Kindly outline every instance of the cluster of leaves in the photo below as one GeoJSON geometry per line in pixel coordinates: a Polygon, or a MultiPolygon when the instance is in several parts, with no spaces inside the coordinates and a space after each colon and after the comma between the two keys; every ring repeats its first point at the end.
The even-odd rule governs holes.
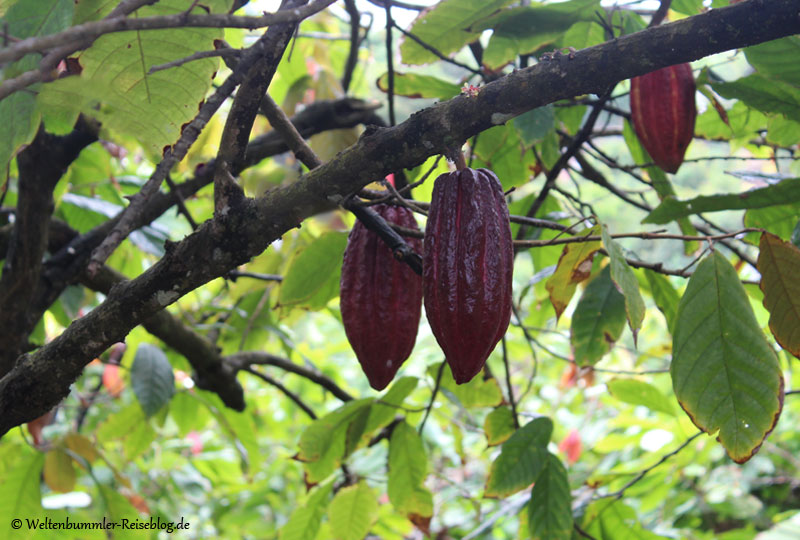
{"type": "MultiPolygon", "coordinates": [[[[289,539],[415,538],[425,534],[456,538],[616,538],[779,539],[799,534],[800,437],[794,427],[799,401],[786,394],[800,382],[793,368],[800,353],[800,167],[795,157],[800,139],[800,39],[791,37],[696,62],[700,113],[688,161],[673,178],[653,166],[630,126],[625,82],[604,98],[582,96],[541,107],[480,133],[466,144],[470,166],[492,168],[508,191],[511,215],[542,218],[553,228],[511,223],[519,249],[515,260],[513,324],[480,377],[457,386],[424,322],[414,352],[388,390],[376,397],[363,377],[342,329],[337,301],[341,259],[353,217],[340,211],[307,220],[225,280],[216,280],[178,300],[169,311],[187,330],[213,343],[225,365],[241,370],[247,408],[238,413],[189,376],[196,364],[139,326],[125,338],[127,349],[114,348],[87,368],[59,409],[4,436],[0,450],[2,527],[15,518],[190,521],[196,538],[259,537],[289,539]]],[[[209,58],[151,74],[148,69],[208,48],[222,37],[235,47],[247,42],[241,30],[184,28],[106,34],[77,56],[82,71],[0,99],[0,162],[8,172],[3,206],[17,205],[17,153],[43,126],[50,133],[69,133],[80,114],[102,121],[102,140],[84,149],[54,190],[55,216],[82,234],[116,216],[158,163],[163,147],[174,143],[225,68],[209,58]]],[[[445,0],[416,18],[394,52],[405,66],[396,72],[362,54],[349,89],[340,82],[350,49],[347,40],[323,41],[319,33],[337,36],[349,30],[333,10],[303,22],[291,53],[282,59],[268,93],[290,115],[317,100],[356,96],[388,99],[402,111],[421,108],[419,98],[446,100],[555,50],[582,49],[644,28],[647,22],[633,10],[604,9],[598,0],[518,3],[507,0],[445,0]]],[[[212,217],[213,192],[207,187],[185,201],[181,213],[167,213],[129,237],[107,264],[132,279],[165,254],[165,240],[179,240],[193,229],[185,216],[212,217]]],[[[117,3],[98,0],[0,1],[5,31],[19,39],[46,35],[104,17],[117,3]]],[[[75,319],[102,303],[102,293],[71,285],[45,314],[29,339],[36,345],[52,340],[75,319]]],[[[250,196],[296,180],[302,169],[288,152],[244,170],[240,182],[250,196]]],[[[188,180],[213,156],[223,122],[215,117],[172,175],[188,180]]],[[[314,134],[309,144],[324,161],[356,141],[358,127],[314,134]]],[[[433,157],[407,174],[415,201],[429,201],[434,177],[449,165],[433,157]]],[[[161,0],[136,12],[141,17],[183,13],[191,2],[161,0]]],[[[694,16],[706,8],[701,0],[674,0],[672,17],[694,16]]],[[[2,68],[5,81],[37,66],[33,54],[2,68]]],[[[202,1],[196,12],[225,13],[231,1],[202,1]]],[[[360,37],[371,47],[382,46],[385,37],[360,26],[360,37]]],[[[121,530],[114,538],[141,537],[142,531],[121,530]]],[[[13,538],[34,534],[25,527],[7,532],[13,538]]],[[[260,118],[255,130],[270,129],[260,118]]]]}

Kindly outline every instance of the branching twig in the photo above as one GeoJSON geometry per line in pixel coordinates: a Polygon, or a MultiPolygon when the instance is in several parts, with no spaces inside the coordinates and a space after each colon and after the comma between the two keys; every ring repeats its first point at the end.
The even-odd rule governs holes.
{"type": "Polygon", "coordinates": [[[283,393],[296,404],[314,421],[317,417],[313,410],[306,404],[302,400],[299,395],[298,395],[287,388],[281,383],[275,379],[254,369],[253,367],[248,366],[243,368],[243,370],[261,379],[271,385],[275,387],[283,393]]]}

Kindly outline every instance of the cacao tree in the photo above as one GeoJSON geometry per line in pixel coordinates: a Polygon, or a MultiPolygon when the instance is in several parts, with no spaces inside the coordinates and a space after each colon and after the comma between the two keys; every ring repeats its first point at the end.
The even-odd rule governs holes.
{"type": "Polygon", "coordinates": [[[0,507],[4,537],[151,537],[316,539],[407,538],[615,538],[771,539],[800,537],[800,436],[796,433],[800,325],[800,0],[553,1],[447,0],[415,3],[390,0],[0,0],[0,199],[3,266],[0,283],[0,507]]]}

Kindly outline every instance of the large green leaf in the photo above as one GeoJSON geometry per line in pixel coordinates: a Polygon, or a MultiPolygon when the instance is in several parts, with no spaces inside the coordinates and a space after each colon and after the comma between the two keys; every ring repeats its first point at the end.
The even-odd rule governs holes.
{"type": "Polygon", "coordinates": [[[343,255],[347,242],[347,233],[329,232],[320,236],[304,249],[295,253],[290,263],[280,289],[278,301],[281,306],[288,306],[307,307],[311,309],[320,309],[325,306],[330,299],[337,296],[343,255]]]}
{"type": "Polygon", "coordinates": [[[530,6],[514,7],[500,11],[493,15],[477,22],[470,30],[485,30],[491,28],[493,32],[484,54],[484,61],[490,68],[497,68],[512,60],[518,55],[532,52],[559,39],[572,25],[581,21],[591,21],[600,3],[596,0],[573,0],[565,2],[545,4],[533,1],[530,6]]]}
{"type": "Polygon", "coordinates": [[[504,189],[522,185],[530,179],[531,168],[535,165],[536,157],[532,152],[528,151],[520,138],[519,131],[503,125],[481,132],[477,139],[474,150],[476,158],[473,164],[475,168],[483,167],[488,168],[496,174],[504,189]]]}
{"type": "Polygon", "coordinates": [[[800,205],[794,204],[787,204],[747,210],[744,217],[744,225],[747,227],[759,228],[767,230],[785,240],[789,240],[795,227],[800,219],[800,205]]]}
{"type": "MultiPolygon", "coordinates": [[[[0,25],[8,35],[21,39],[55,33],[70,26],[73,14],[73,0],[38,0],[34,2],[18,2],[11,7],[0,21],[0,25]]],[[[22,145],[28,144],[34,137],[40,122],[40,115],[36,108],[35,92],[21,91],[13,94],[0,101],[0,180],[4,179],[8,163],[22,145]]],[[[4,66],[0,76],[0,80],[16,77],[24,72],[38,68],[38,57],[30,55],[10,66],[4,66]]],[[[31,89],[39,89],[37,85],[31,89]]]]}
{"type": "Polygon", "coordinates": [[[638,282],[632,270],[625,259],[621,246],[612,238],[606,225],[602,225],[602,240],[610,259],[611,278],[625,297],[625,307],[628,323],[632,331],[635,343],[645,315],[645,306],[639,290],[638,282]]]}
{"type": "Polygon", "coordinates": [[[760,74],[782,80],[800,87],[800,63],[796,62],[800,54],[800,39],[796,35],[771,41],[743,49],[748,61],[760,74]]]}
{"type": "Polygon", "coordinates": [[[555,115],[553,105],[547,105],[533,109],[522,114],[513,119],[512,123],[526,147],[531,146],[542,141],[545,136],[555,127],[555,115]]]}
{"type": "Polygon", "coordinates": [[[625,298],[617,289],[610,275],[610,267],[606,266],[597,277],[591,281],[584,291],[572,317],[571,332],[571,343],[574,350],[575,362],[579,365],[593,365],[603,357],[620,337],[624,328],[626,319],[625,298]]]}
{"type": "Polygon", "coordinates": [[[517,430],[502,446],[501,453],[492,464],[487,479],[484,496],[500,498],[505,497],[526,488],[538,478],[543,469],[547,464],[547,446],[552,435],[553,424],[549,417],[539,417],[517,430]]]}
{"type": "Polygon", "coordinates": [[[279,540],[314,540],[317,535],[333,485],[332,480],[317,487],[309,496],[306,504],[295,509],[292,513],[288,521],[279,531],[279,540]]]}
{"type": "MultiPolygon", "coordinates": [[[[510,3],[513,0],[444,0],[429,10],[424,11],[413,23],[408,31],[427,44],[446,55],[457,51],[480,36],[480,31],[467,30],[473,23],[490,15],[497,10],[510,3]]],[[[438,57],[411,39],[406,36],[399,47],[403,63],[415,65],[430,63],[438,60],[438,57]]]]}
{"type": "Polygon", "coordinates": [[[483,427],[487,440],[487,445],[491,447],[501,444],[508,440],[515,433],[515,427],[513,414],[511,409],[506,406],[501,406],[496,408],[486,416],[483,427]]]}
{"type": "MultiPolygon", "coordinates": [[[[182,66],[149,74],[150,67],[186,57],[197,51],[213,49],[213,40],[224,36],[220,29],[193,28],[122,32],[103,35],[77,57],[83,69],[80,75],[57,80],[44,86],[37,99],[46,119],[50,112],[62,117],[66,110],[74,115],[83,112],[99,119],[105,127],[134,137],[153,154],[160,156],[164,147],[175,142],[180,135],[182,126],[193,118],[210,87],[212,78],[218,66],[218,58],[208,58],[188,63],[182,66]]],[[[137,11],[137,16],[173,15],[187,11],[185,0],[161,0],[152,6],[144,7],[137,11]]],[[[209,9],[217,13],[224,12],[229,6],[229,0],[204,0],[202,7],[194,7],[199,14],[209,9]]]]}
{"type": "Polygon", "coordinates": [[[334,538],[338,540],[362,540],[367,534],[378,516],[378,503],[376,493],[362,480],[354,485],[343,488],[339,491],[329,505],[328,513],[334,538]]]}
{"type": "Polygon", "coordinates": [[[583,517],[583,529],[594,538],[598,540],[655,540],[668,538],[653,533],[643,528],[638,521],[636,512],[630,507],[616,499],[602,499],[589,505],[583,517]]]}
{"type": "MultiPolygon", "coordinates": [[[[587,279],[590,275],[595,254],[601,249],[602,245],[600,241],[590,241],[571,244],[565,244],[555,271],[546,282],[546,287],[558,319],[565,309],[573,296],[578,284],[587,279]]],[[[600,226],[596,226],[581,232],[579,236],[597,236],[600,232],[600,226]]]]}
{"type": "Polygon", "coordinates": [[[432,497],[423,485],[428,469],[428,460],[420,435],[404,421],[395,426],[390,440],[389,453],[389,463],[388,494],[393,506],[400,512],[428,517],[432,515],[432,497]]]}
{"type": "Polygon", "coordinates": [[[646,382],[635,379],[630,379],[614,378],[607,383],[610,393],[616,398],[625,403],[647,407],[653,411],[661,412],[675,417],[675,410],[672,402],[654,386],[646,382]]]}
{"type": "Polygon", "coordinates": [[[718,438],[731,458],[740,463],[749,460],[775,425],[783,404],[783,382],[777,357],[757,323],[745,291],[732,265],[717,251],[702,260],[691,277],[678,309],[673,340],[673,357],[670,369],[675,393],[682,407],[699,428],[711,434],[719,432],[718,438]]]}
{"type": "Polygon", "coordinates": [[[787,351],[800,359],[800,279],[800,249],[772,234],[763,232],[759,246],[760,250],[757,266],[761,276],[760,287],[764,294],[764,306],[770,313],[769,326],[778,343],[787,351]]]}
{"type": "Polygon", "coordinates": [[[369,398],[347,402],[336,410],[316,420],[303,431],[299,443],[299,451],[296,459],[307,462],[311,462],[319,460],[330,446],[333,438],[337,432],[343,435],[349,424],[361,409],[370,405],[374,400],[369,398]]]}
{"type": "Polygon", "coordinates": [[[742,193],[705,196],[700,196],[689,200],[683,201],[668,197],[645,218],[644,223],[664,224],[678,218],[704,212],[758,208],[784,204],[800,201],[800,178],[782,180],[777,184],[742,193]]]}
{"type": "Polygon", "coordinates": [[[535,480],[530,499],[527,506],[528,524],[531,538],[535,540],[568,540],[572,538],[573,522],[571,507],[571,497],[566,470],[561,462],[555,455],[547,453],[544,468],[535,480]]]}
{"type": "Polygon", "coordinates": [[[3,526],[9,538],[27,537],[29,534],[11,535],[13,530],[9,526],[10,520],[14,518],[23,519],[27,517],[36,517],[42,512],[41,499],[41,475],[45,459],[45,453],[28,448],[21,458],[15,461],[11,467],[4,471],[3,480],[3,488],[0,492],[0,507],[6,522],[3,526]]]}
{"type": "Polygon", "coordinates": [[[377,398],[375,402],[370,408],[370,412],[364,432],[362,443],[367,441],[375,431],[387,425],[398,414],[398,409],[406,398],[416,387],[419,381],[416,377],[405,376],[395,380],[390,387],[381,397],[377,398]]]}
{"type": "Polygon", "coordinates": [[[133,390],[146,416],[152,416],[171,399],[175,390],[175,381],[172,367],[163,351],[154,345],[143,343],[137,349],[130,374],[133,390]]]}
{"type": "MultiPolygon", "coordinates": [[[[405,73],[395,72],[394,83],[394,94],[401,96],[412,98],[436,98],[442,100],[446,100],[460,94],[461,90],[460,86],[433,76],[413,73],[405,73]]],[[[377,81],[377,85],[380,90],[384,92],[388,92],[388,74],[384,73],[377,81]]]]}
{"type": "Polygon", "coordinates": [[[650,288],[650,292],[657,307],[663,313],[666,320],[669,331],[673,331],[675,319],[680,298],[677,292],[667,277],[654,271],[645,269],[644,273],[650,288]]]}
{"type": "Polygon", "coordinates": [[[778,80],[765,77],[759,74],[753,74],[732,82],[720,83],[712,83],[713,89],[721,96],[728,99],[738,99],[753,108],[765,113],[781,114],[795,121],[800,121],[800,89],[788,83],[778,80]]]}

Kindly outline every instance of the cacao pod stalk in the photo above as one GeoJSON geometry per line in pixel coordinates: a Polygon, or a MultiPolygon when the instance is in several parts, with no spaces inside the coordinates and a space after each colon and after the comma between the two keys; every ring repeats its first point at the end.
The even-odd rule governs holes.
{"type": "Polygon", "coordinates": [[[684,63],[671,66],[631,79],[630,101],[632,118],[635,130],[640,141],[658,167],[667,172],[676,173],[683,161],[686,150],[693,138],[696,116],[695,94],[696,88],[690,64],[684,63]]]}
{"type": "Polygon", "coordinates": [[[493,172],[486,169],[465,169],[441,175],[435,181],[425,234],[423,262],[424,300],[428,321],[458,384],[466,383],[481,371],[488,357],[507,329],[510,320],[513,264],[513,246],[509,222],[509,214],[501,184],[493,172]]]}
{"type": "MultiPolygon", "coordinates": [[[[340,284],[340,307],[344,327],[347,337],[372,388],[380,391],[389,384],[402,364],[411,353],[414,346],[421,314],[422,294],[422,279],[407,265],[395,259],[393,253],[377,234],[368,229],[358,220],[350,233],[344,256],[340,284]]],[[[403,207],[376,204],[372,209],[388,222],[408,228],[419,230],[411,210],[403,207]]],[[[421,240],[409,237],[406,242],[417,252],[422,251],[421,240]]]]}

